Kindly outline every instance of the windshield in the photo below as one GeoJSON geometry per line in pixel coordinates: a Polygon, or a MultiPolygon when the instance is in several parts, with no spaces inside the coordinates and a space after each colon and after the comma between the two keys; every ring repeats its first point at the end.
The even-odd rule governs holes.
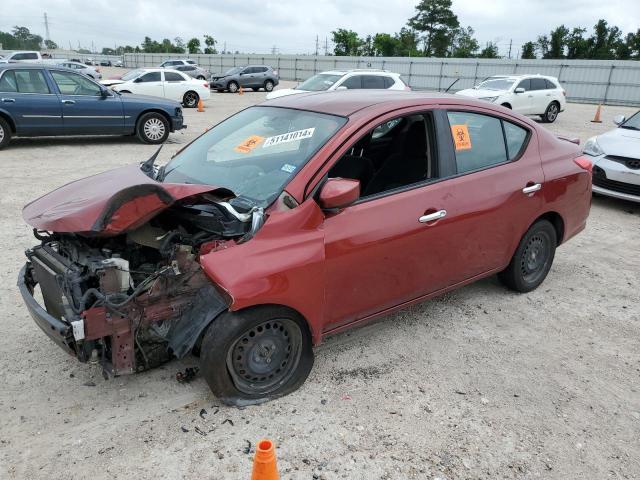
{"type": "Polygon", "coordinates": [[[244,67],[236,67],[232,68],[225,73],[225,75],[233,75],[240,72],[243,68],[244,67]]]}
{"type": "Polygon", "coordinates": [[[296,87],[294,89],[309,91],[324,91],[328,89],[340,79],[344,75],[334,74],[317,74],[296,87]]]}
{"type": "Polygon", "coordinates": [[[620,127],[623,128],[636,130],[640,130],[640,112],[637,112],[637,113],[623,123],[620,127]]]}
{"type": "Polygon", "coordinates": [[[478,87],[479,89],[498,90],[509,90],[513,85],[515,81],[508,79],[495,79],[489,80],[481,83],[478,87]]]}
{"type": "Polygon", "coordinates": [[[330,115],[282,108],[257,106],[244,110],[221,123],[200,137],[176,156],[166,167],[162,181],[180,183],[199,183],[228,188],[237,196],[245,197],[258,206],[266,207],[278,197],[286,185],[314,154],[322,146],[347,122],[346,118],[330,115]]]}
{"type": "Polygon", "coordinates": [[[121,77],[122,80],[131,80],[137,77],[144,71],[140,69],[136,69],[128,72],[121,77]]]}

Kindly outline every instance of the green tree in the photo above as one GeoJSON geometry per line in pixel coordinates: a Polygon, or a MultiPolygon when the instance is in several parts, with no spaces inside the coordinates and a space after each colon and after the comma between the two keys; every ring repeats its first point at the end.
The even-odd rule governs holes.
{"type": "Polygon", "coordinates": [[[538,37],[536,44],[536,45],[541,54],[542,58],[545,59],[549,58],[550,42],[550,41],[547,35],[542,35],[538,37]]]}
{"type": "Polygon", "coordinates": [[[395,37],[387,33],[377,33],[373,39],[373,45],[375,52],[376,56],[391,57],[397,55],[399,48],[399,40],[395,37]]]}
{"type": "Polygon", "coordinates": [[[38,35],[32,34],[27,27],[13,26],[12,34],[15,39],[18,48],[29,50],[39,50],[43,42],[42,37],[38,35]]]}
{"type": "Polygon", "coordinates": [[[457,29],[453,37],[452,51],[451,56],[457,58],[469,58],[474,57],[479,49],[479,45],[477,41],[474,37],[474,30],[472,27],[468,26],[469,27],[457,29]]]}
{"type": "Polygon", "coordinates": [[[189,55],[190,54],[196,54],[200,52],[200,40],[197,38],[191,38],[187,43],[187,47],[189,55]]]}
{"type": "Polygon", "coordinates": [[[496,44],[492,42],[488,42],[485,48],[480,52],[479,57],[480,58],[496,59],[499,58],[499,54],[497,45],[496,44]]]}
{"type": "Polygon", "coordinates": [[[49,40],[45,40],[44,43],[45,47],[50,50],[57,49],[59,48],[55,41],[49,40]]]}
{"type": "Polygon", "coordinates": [[[361,51],[361,55],[366,56],[375,56],[376,54],[373,38],[370,34],[362,41],[361,51]]]}
{"type": "Polygon", "coordinates": [[[357,32],[340,28],[331,32],[334,45],[334,54],[337,56],[355,56],[360,55],[362,46],[364,42],[359,38],[357,32]]]}
{"type": "Polygon", "coordinates": [[[567,37],[567,53],[566,57],[569,59],[578,59],[587,58],[589,48],[588,43],[584,36],[587,30],[583,28],[575,27],[567,37]]]}
{"type": "Polygon", "coordinates": [[[536,57],[536,44],[530,41],[523,44],[521,58],[524,59],[535,59],[536,57]]]}
{"type": "Polygon", "coordinates": [[[418,50],[419,34],[414,30],[404,26],[394,37],[397,41],[397,45],[396,56],[408,56],[412,57],[421,55],[418,50]]]}
{"type": "Polygon", "coordinates": [[[183,39],[179,36],[174,38],[175,46],[174,45],[175,51],[175,53],[185,53],[186,49],[186,47],[183,39]]]}
{"type": "Polygon", "coordinates": [[[546,58],[556,59],[560,59],[565,57],[565,48],[567,41],[569,37],[569,31],[563,24],[551,32],[550,35],[548,57],[546,58]]]}
{"type": "Polygon", "coordinates": [[[217,42],[212,36],[208,35],[204,35],[204,42],[206,46],[204,50],[205,55],[206,54],[216,54],[218,50],[214,49],[217,42]]]}
{"type": "Polygon", "coordinates": [[[589,58],[598,59],[611,59],[615,57],[616,48],[620,41],[622,33],[617,26],[609,27],[607,21],[601,18],[594,27],[594,33],[587,41],[589,49],[589,58]]]}
{"type": "Polygon", "coordinates": [[[417,12],[415,16],[411,17],[407,24],[422,35],[423,47],[423,52],[425,56],[433,56],[444,57],[448,51],[454,35],[459,26],[459,22],[457,17],[451,9],[452,4],[451,0],[421,0],[419,4],[415,7],[417,12]]]}

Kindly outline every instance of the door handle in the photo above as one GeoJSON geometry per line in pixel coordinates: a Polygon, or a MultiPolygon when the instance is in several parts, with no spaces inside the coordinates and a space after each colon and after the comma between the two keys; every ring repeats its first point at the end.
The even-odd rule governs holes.
{"type": "Polygon", "coordinates": [[[15,99],[13,98],[1,98],[2,102],[7,103],[15,103],[15,99]]]}
{"type": "Polygon", "coordinates": [[[526,187],[522,189],[522,192],[525,194],[530,194],[540,190],[542,187],[543,186],[539,183],[532,185],[526,187]]]}
{"type": "Polygon", "coordinates": [[[74,100],[70,100],[67,99],[63,100],[62,101],[63,104],[72,105],[76,103],[74,100]]]}
{"type": "Polygon", "coordinates": [[[422,223],[427,223],[440,219],[444,218],[447,214],[446,210],[440,210],[438,211],[430,214],[424,215],[419,218],[419,222],[422,223]]]}

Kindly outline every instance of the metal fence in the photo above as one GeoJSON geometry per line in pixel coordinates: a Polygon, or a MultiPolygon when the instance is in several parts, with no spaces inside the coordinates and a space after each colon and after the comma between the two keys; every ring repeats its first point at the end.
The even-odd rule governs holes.
{"type": "Polygon", "coordinates": [[[125,67],[154,67],[169,58],[190,58],[215,73],[223,72],[232,67],[250,64],[268,64],[277,69],[283,80],[304,80],[318,72],[339,69],[375,68],[389,70],[401,74],[413,89],[443,91],[457,79],[459,79],[451,91],[470,88],[487,77],[502,74],[539,74],[557,77],[566,90],[568,100],[573,102],[615,105],[640,106],[640,62],[633,61],[579,60],[519,60],[497,59],[454,59],[391,57],[288,56],[272,55],[179,55],[135,53],[124,55],[125,67]]]}

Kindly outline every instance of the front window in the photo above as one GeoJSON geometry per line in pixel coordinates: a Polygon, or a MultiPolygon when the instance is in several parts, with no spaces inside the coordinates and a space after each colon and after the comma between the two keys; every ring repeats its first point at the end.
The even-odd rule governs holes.
{"type": "Polygon", "coordinates": [[[317,74],[296,87],[296,89],[300,90],[311,91],[323,91],[327,90],[339,80],[341,79],[343,75],[335,74],[317,74]]]}
{"type": "Polygon", "coordinates": [[[491,79],[481,83],[478,88],[481,89],[495,90],[497,91],[508,90],[514,85],[514,80],[506,79],[491,79]]]}
{"type": "Polygon", "coordinates": [[[225,73],[225,75],[229,76],[230,75],[234,75],[238,73],[243,70],[243,67],[236,67],[232,68],[225,73]]]}
{"type": "Polygon", "coordinates": [[[66,95],[86,95],[93,96],[100,95],[101,91],[100,87],[85,77],[74,73],[58,71],[51,71],[51,74],[59,89],[61,94],[66,95]]]}
{"type": "Polygon", "coordinates": [[[631,117],[622,124],[619,126],[622,128],[634,130],[640,130],[640,112],[638,112],[631,117]]]}
{"type": "Polygon", "coordinates": [[[276,199],[287,184],[316,152],[346,123],[346,119],[338,116],[273,107],[252,107],[241,112],[224,121],[196,140],[167,164],[162,180],[166,182],[207,184],[226,188],[260,206],[266,207],[276,199]]]}
{"type": "Polygon", "coordinates": [[[136,69],[129,72],[128,72],[121,77],[121,79],[125,81],[132,80],[136,78],[144,72],[140,69],[136,69]]]}

